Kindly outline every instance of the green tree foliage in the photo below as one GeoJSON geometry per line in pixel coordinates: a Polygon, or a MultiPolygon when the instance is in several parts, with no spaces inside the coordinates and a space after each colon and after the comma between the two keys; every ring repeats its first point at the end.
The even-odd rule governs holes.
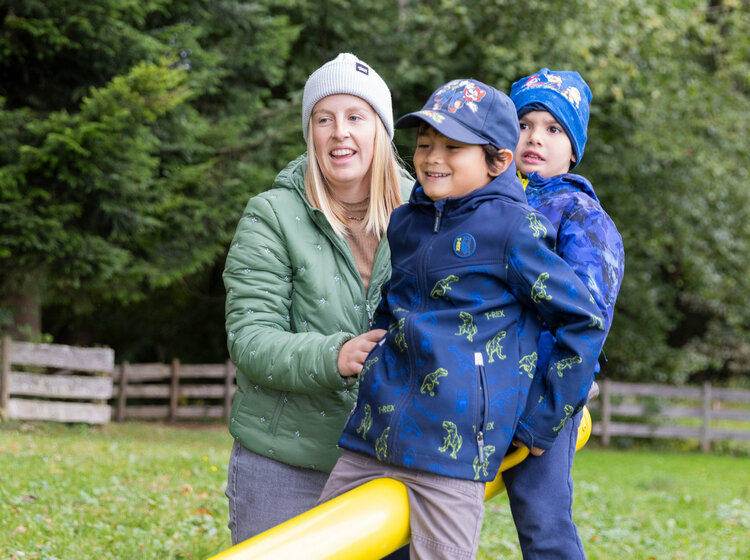
{"type": "MultiPolygon", "coordinates": [[[[224,359],[221,271],[225,249],[247,197],[266,188],[281,167],[304,149],[299,122],[301,92],[308,73],[340,52],[351,51],[373,65],[392,88],[396,115],[419,108],[433,89],[450,78],[474,77],[508,91],[513,81],[542,67],[579,70],[591,85],[594,96],[586,156],[581,166],[623,235],[627,252],[626,274],[606,352],[605,374],[614,378],[680,382],[688,379],[737,377],[750,367],[750,311],[741,296],[750,288],[750,236],[747,139],[750,116],[750,4],[745,0],[526,0],[493,0],[472,4],[442,1],[390,0],[375,3],[363,0],[155,1],[138,3],[99,0],[94,2],[0,2],[0,94],[5,100],[0,120],[6,143],[0,148],[0,278],[7,283],[15,274],[47,279],[42,292],[53,333],[63,336],[88,329],[87,340],[112,344],[129,359],[169,359],[170,353],[188,360],[198,346],[201,359],[224,359]],[[91,308],[111,319],[93,329],[91,308]],[[119,303],[142,298],[124,310],[119,303]],[[147,316],[148,327],[132,325],[147,316]]],[[[396,143],[407,164],[414,142],[410,132],[397,132],[396,143]]]]}

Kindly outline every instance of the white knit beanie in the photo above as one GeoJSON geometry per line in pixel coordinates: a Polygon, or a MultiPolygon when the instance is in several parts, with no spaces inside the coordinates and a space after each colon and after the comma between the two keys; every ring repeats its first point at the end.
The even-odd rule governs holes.
{"type": "Polygon", "coordinates": [[[327,96],[337,94],[349,94],[359,97],[368,102],[380,117],[391,139],[394,133],[393,124],[392,102],[389,88],[382,78],[368,65],[351,53],[341,53],[334,59],[326,63],[310,75],[304,87],[302,106],[302,128],[305,141],[308,140],[308,125],[314,105],[320,100],[327,96]]]}

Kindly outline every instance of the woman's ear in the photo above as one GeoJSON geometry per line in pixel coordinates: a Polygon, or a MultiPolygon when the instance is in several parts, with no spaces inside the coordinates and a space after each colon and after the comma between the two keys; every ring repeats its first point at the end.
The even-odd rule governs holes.
{"type": "Polygon", "coordinates": [[[489,174],[495,178],[507,170],[513,160],[513,152],[507,149],[499,150],[495,156],[493,164],[489,170],[489,174]]]}

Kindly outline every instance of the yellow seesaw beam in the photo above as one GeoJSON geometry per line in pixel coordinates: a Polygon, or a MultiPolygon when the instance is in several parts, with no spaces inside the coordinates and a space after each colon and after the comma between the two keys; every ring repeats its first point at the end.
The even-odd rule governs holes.
{"type": "MultiPolygon", "coordinates": [[[[410,536],[409,521],[409,509],[406,487],[402,483],[389,477],[369,482],[214,556],[208,560],[283,560],[303,558],[310,560],[377,560],[407,544],[410,536]]],[[[505,489],[501,473],[523,461],[530,452],[524,447],[515,450],[505,457],[494,480],[486,485],[485,498],[490,499],[505,489]]],[[[591,434],[591,417],[588,409],[584,407],[577,438],[577,450],[584,446],[591,434]]]]}

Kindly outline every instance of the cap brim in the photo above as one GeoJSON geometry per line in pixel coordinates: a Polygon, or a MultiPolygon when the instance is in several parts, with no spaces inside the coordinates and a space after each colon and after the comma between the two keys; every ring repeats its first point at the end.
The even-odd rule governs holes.
{"type": "Polygon", "coordinates": [[[450,139],[468,144],[484,145],[493,143],[487,139],[477,134],[449,116],[442,112],[430,111],[425,110],[411,113],[400,117],[395,124],[395,129],[405,129],[418,127],[423,122],[431,126],[439,132],[450,139]]]}

